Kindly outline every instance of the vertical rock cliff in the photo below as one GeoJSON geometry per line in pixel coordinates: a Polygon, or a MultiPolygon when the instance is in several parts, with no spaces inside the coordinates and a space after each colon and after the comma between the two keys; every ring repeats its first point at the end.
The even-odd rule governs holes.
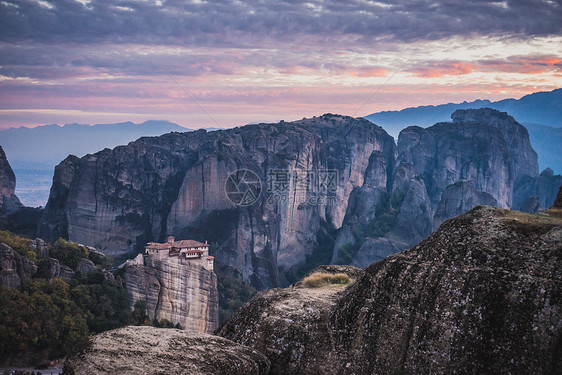
{"type": "Polygon", "coordinates": [[[527,131],[511,117],[494,109],[455,111],[452,123],[440,123],[426,129],[411,127],[402,130],[397,143],[381,128],[366,120],[330,114],[288,123],[250,125],[228,130],[209,132],[172,133],[157,137],[140,139],[127,145],[78,158],[71,155],[57,166],[49,200],[39,228],[41,237],[55,239],[60,236],[95,247],[117,259],[135,256],[148,241],[161,241],[170,234],[182,239],[209,240],[215,250],[217,266],[262,289],[288,284],[315,266],[332,262],[364,267],[376,260],[414,245],[427,236],[444,220],[481,204],[519,208],[529,196],[538,196],[542,207],[548,207],[554,199],[561,177],[538,172],[537,157],[530,145],[527,131]],[[238,171],[248,171],[256,185],[251,202],[236,202],[227,190],[248,187],[240,184],[242,176],[238,171]]]}
{"type": "Polygon", "coordinates": [[[183,328],[205,333],[212,333],[218,326],[218,302],[217,279],[213,271],[207,269],[197,263],[178,257],[164,257],[160,259],[148,256],[143,260],[141,254],[133,261],[127,261],[124,278],[131,308],[138,301],[142,300],[146,301],[148,318],[152,319],[166,319],[175,324],[179,323],[183,328]]]}
{"type": "Polygon", "coordinates": [[[519,209],[530,196],[539,196],[543,207],[548,207],[553,201],[562,178],[546,171],[538,175],[537,155],[530,145],[528,131],[506,113],[486,108],[475,110],[457,110],[451,116],[453,123],[439,123],[427,128],[413,126],[405,129],[400,133],[397,144],[397,154],[391,178],[392,186],[374,191],[366,184],[352,192],[350,202],[358,202],[349,205],[345,220],[336,240],[332,262],[347,263],[363,267],[390,254],[414,245],[427,236],[445,220],[465,212],[478,205],[487,205],[519,209]]]}
{"type": "Polygon", "coordinates": [[[15,194],[16,178],[14,173],[8,161],[5,152],[0,145],[0,216],[14,211],[21,207],[21,203],[15,194]]]}
{"type": "Polygon", "coordinates": [[[372,152],[379,152],[388,167],[382,173],[390,173],[395,153],[394,141],[385,131],[366,120],[332,115],[325,116],[288,123],[252,125],[223,131],[208,132],[173,133],[153,138],[142,138],[128,145],[86,156],[80,159],[71,156],[57,166],[50,197],[40,228],[41,235],[52,239],[61,236],[93,246],[117,258],[135,255],[147,241],[161,241],[170,233],[180,238],[207,239],[216,247],[216,263],[260,288],[287,284],[287,276],[305,266],[311,259],[323,257],[329,262],[333,244],[331,236],[342,224],[352,189],[362,186],[372,152]],[[252,205],[239,205],[230,200],[225,193],[226,180],[236,170],[249,170],[261,181],[261,192],[252,205]]]}

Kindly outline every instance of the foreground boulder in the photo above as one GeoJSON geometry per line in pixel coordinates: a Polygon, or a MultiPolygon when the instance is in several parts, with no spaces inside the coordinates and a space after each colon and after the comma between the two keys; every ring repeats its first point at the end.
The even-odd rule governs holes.
{"type": "Polygon", "coordinates": [[[534,215],[490,207],[478,207],[463,215],[446,221],[434,234],[411,249],[389,257],[368,267],[358,279],[344,290],[312,289],[305,292],[296,288],[270,290],[259,294],[227,320],[218,332],[221,336],[263,351],[272,362],[271,374],[424,374],[447,373],[478,374],[555,374],[562,366],[562,235],[562,218],[547,214],[534,215]]]}
{"type": "Polygon", "coordinates": [[[181,374],[202,375],[267,374],[269,370],[269,360],[263,355],[252,349],[234,343],[226,339],[196,332],[140,326],[131,326],[101,333],[95,336],[87,343],[78,348],[65,362],[64,375],[140,374],[181,374]]]}
{"type": "MultiPolygon", "coordinates": [[[[241,344],[249,346],[267,355],[274,365],[272,369],[274,374],[280,373],[295,374],[307,373],[328,374],[333,373],[332,345],[328,328],[331,311],[349,284],[331,284],[320,287],[310,287],[306,285],[306,278],[286,289],[272,289],[259,294],[235,313],[235,317],[228,320],[219,331],[219,335],[229,338],[241,344]]],[[[322,266],[313,270],[310,274],[346,274],[350,279],[350,283],[363,273],[360,269],[350,266],[322,266]]]]}

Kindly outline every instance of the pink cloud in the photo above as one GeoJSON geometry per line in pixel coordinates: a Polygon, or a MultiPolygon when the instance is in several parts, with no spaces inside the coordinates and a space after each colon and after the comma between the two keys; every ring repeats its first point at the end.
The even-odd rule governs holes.
{"type": "Polygon", "coordinates": [[[416,76],[426,78],[432,78],[441,77],[449,75],[462,75],[470,73],[475,70],[476,66],[473,64],[464,62],[456,61],[449,62],[431,62],[424,66],[420,67],[415,67],[407,71],[414,73],[416,76]]]}
{"type": "Polygon", "coordinates": [[[379,77],[386,76],[389,72],[389,70],[385,68],[377,67],[361,67],[354,70],[350,70],[349,74],[352,76],[363,77],[379,77]]]}

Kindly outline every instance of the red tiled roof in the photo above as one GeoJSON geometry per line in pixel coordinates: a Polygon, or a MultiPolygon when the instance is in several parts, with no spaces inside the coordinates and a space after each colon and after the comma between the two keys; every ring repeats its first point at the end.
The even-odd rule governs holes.
{"type": "Polygon", "coordinates": [[[162,249],[160,250],[168,249],[169,247],[169,245],[165,243],[161,243],[149,242],[146,246],[146,248],[153,249],[162,249]]]}
{"type": "Polygon", "coordinates": [[[204,247],[208,247],[208,245],[194,240],[181,240],[179,241],[175,241],[171,244],[173,247],[182,248],[204,247]]]}

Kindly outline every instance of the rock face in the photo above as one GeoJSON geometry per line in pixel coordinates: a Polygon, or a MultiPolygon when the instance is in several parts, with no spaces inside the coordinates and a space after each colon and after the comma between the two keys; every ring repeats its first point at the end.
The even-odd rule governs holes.
{"type": "Polygon", "coordinates": [[[0,145],[0,216],[17,210],[22,205],[15,193],[16,180],[14,172],[9,164],[5,152],[0,145]]]}
{"type": "Polygon", "coordinates": [[[332,259],[332,263],[348,263],[359,266],[365,266],[385,255],[411,247],[427,236],[445,220],[465,212],[478,205],[520,208],[529,196],[538,196],[543,208],[551,205],[562,180],[562,176],[555,176],[547,171],[538,174],[537,156],[530,144],[527,130],[506,113],[485,108],[477,110],[457,110],[452,115],[453,123],[439,123],[426,129],[414,126],[404,129],[399,135],[397,147],[398,154],[391,178],[392,187],[384,190],[384,183],[379,182],[376,190],[370,185],[353,190],[342,229],[338,232],[332,259]]]}
{"type": "Polygon", "coordinates": [[[557,196],[551,208],[558,209],[562,209],[562,185],[561,185],[558,192],[557,196]]]}
{"type": "Polygon", "coordinates": [[[136,327],[132,326],[104,332],[93,337],[91,341],[79,348],[65,361],[64,374],[71,375],[138,374],[161,374],[226,375],[266,375],[269,371],[269,361],[263,354],[220,337],[195,332],[172,329],[159,329],[151,327],[136,327]]]}
{"type": "Polygon", "coordinates": [[[520,211],[528,213],[536,213],[540,211],[541,209],[540,200],[537,196],[534,196],[527,198],[521,207],[520,211]]]}
{"type": "Polygon", "coordinates": [[[562,349],[560,345],[562,334],[562,218],[544,214],[533,215],[491,207],[478,207],[469,212],[443,223],[435,233],[411,249],[389,257],[368,267],[357,281],[344,290],[311,290],[317,293],[303,292],[296,287],[261,292],[226,321],[217,333],[222,336],[264,352],[271,361],[271,374],[370,374],[377,373],[426,374],[441,373],[556,374],[562,366],[562,349]]]}
{"type": "Polygon", "coordinates": [[[116,258],[134,255],[149,241],[163,241],[169,234],[181,239],[207,240],[217,245],[216,262],[259,288],[287,284],[286,275],[321,253],[330,260],[333,243],[329,236],[341,226],[352,189],[363,185],[366,170],[373,152],[379,152],[390,168],[395,152],[394,140],[385,131],[366,120],[332,115],[288,123],[251,125],[226,131],[174,133],[154,138],[142,138],[127,145],[79,158],[70,156],[55,168],[54,181],[40,229],[41,236],[53,239],[61,236],[80,243],[91,245],[116,258]],[[234,204],[225,193],[225,185],[231,173],[241,169],[251,170],[261,181],[261,193],[254,204],[245,206],[234,204]]]}
{"type": "Polygon", "coordinates": [[[91,260],[83,258],[79,262],[77,266],[76,271],[81,273],[86,276],[90,275],[98,271],[98,270],[96,266],[91,260]]]}
{"type": "Polygon", "coordinates": [[[128,261],[124,277],[131,307],[139,300],[146,300],[148,317],[152,319],[166,319],[174,324],[178,323],[185,329],[206,333],[213,333],[218,326],[218,302],[217,279],[213,271],[207,270],[203,266],[178,257],[168,257],[160,259],[148,257],[143,261],[143,256],[139,255],[134,261],[128,261]]]}
{"type": "Polygon", "coordinates": [[[31,279],[32,275],[36,273],[38,268],[35,262],[22,256],[5,243],[0,243],[0,284],[14,289],[19,289],[31,279]]]}
{"type": "MultiPolygon", "coordinates": [[[[273,289],[260,293],[235,313],[220,329],[217,334],[264,353],[272,362],[271,374],[323,374],[342,373],[334,367],[334,355],[331,350],[332,341],[327,327],[332,311],[348,286],[328,286],[317,288],[307,288],[301,281],[285,289],[273,289]]],[[[362,275],[362,270],[351,266],[322,266],[310,272],[333,273],[345,273],[354,280],[362,275]]]]}
{"type": "Polygon", "coordinates": [[[409,127],[401,132],[397,145],[383,129],[363,119],[329,115],[287,123],[250,125],[222,131],[208,132],[173,133],[153,138],[142,138],[127,145],[79,158],[70,156],[56,167],[49,200],[39,228],[41,237],[52,239],[62,237],[95,247],[117,259],[135,256],[148,241],[162,242],[169,234],[181,239],[207,240],[216,247],[216,265],[261,289],[289,284],[318,264],[337,263],[365,266],[381,257],[412,246],[430,234],[438,224],[450,217],[482,204],[519,208],[529,196],[538,196],[543,207],[549,207],[555,197],[560,176],[538,174],[537,157],[530,145],[526,130],[511,117],[498,111],[484,109],[455,111],[452,123],[440,123],[429,128],[409,127]],[[248,170],[259,190],[251,191],[258,198],[251,204],[238,204],[226,190],[228,186],[240,189],[240,170],[248,170]]]}
{"type": "Polygon", "coordinates": [[[443,192],[435,215],[434,226],[438,227],[442,222],[448,218],[460,215],[478,205],[487,205],[496,207],[500,206],[491,194],[481,191],[477,191],[471,181],[460,181],[448,186],[443,192]]]}

